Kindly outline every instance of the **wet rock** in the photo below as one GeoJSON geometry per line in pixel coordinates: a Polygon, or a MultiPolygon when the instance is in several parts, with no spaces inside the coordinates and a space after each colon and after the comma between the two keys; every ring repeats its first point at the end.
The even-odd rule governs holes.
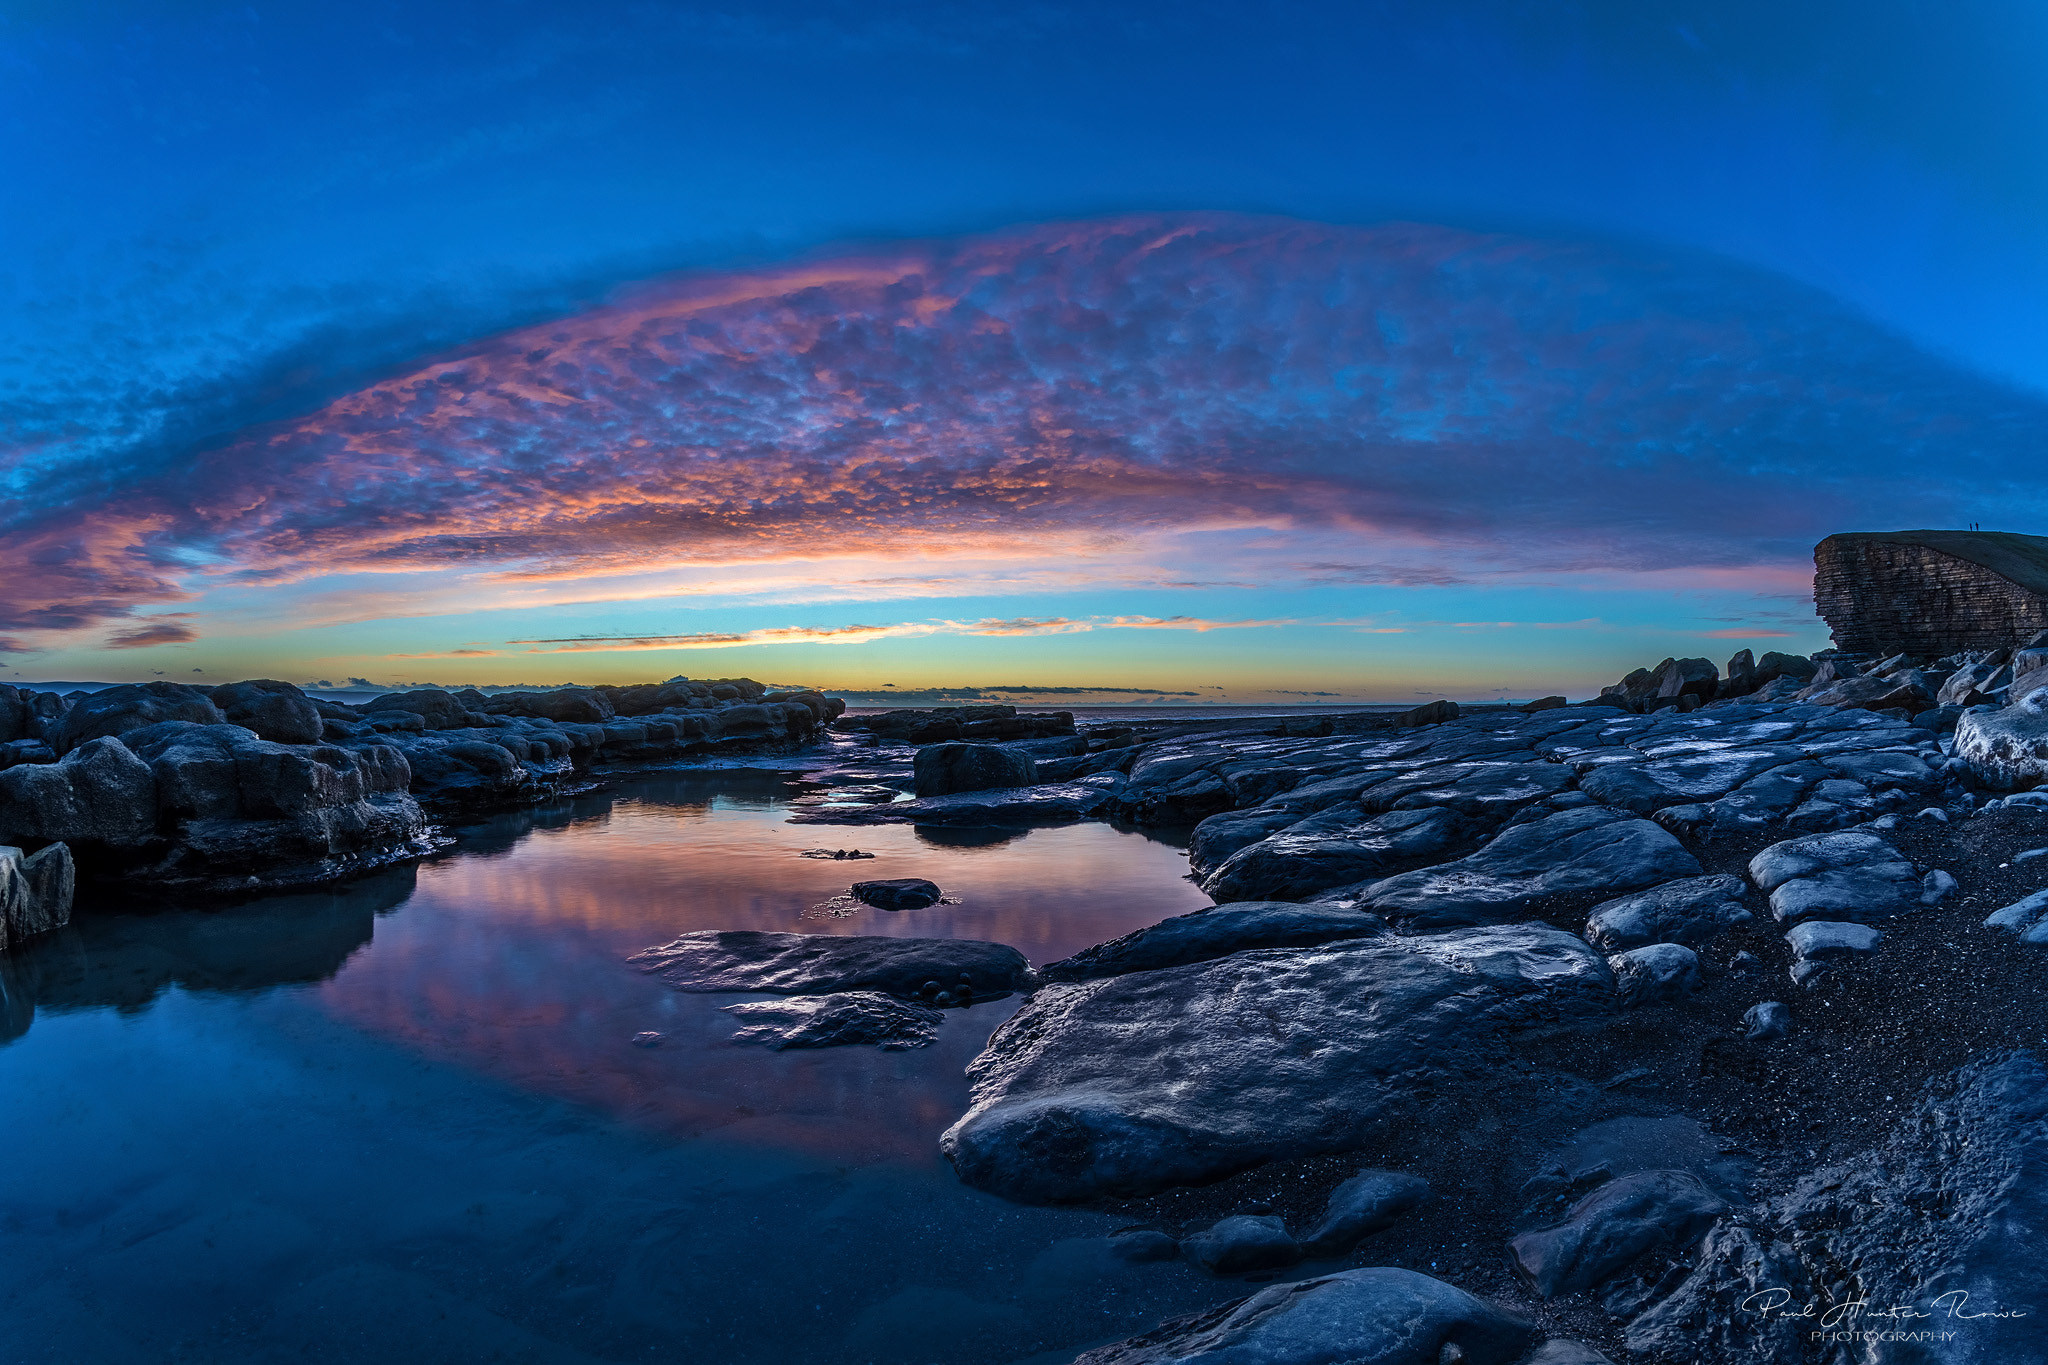
{"type": "Polygon", "coordinates": [[[1897,849],[1878,835],[1857,831],[1811,835],[1775,843],[1758,853],[1749,864],[1750,875],[1760,889],[1770,893],[1772,911],[1782,923],[1814,918],[1866,922],[1908,912],[1921,906],[1921,874],[1897,849]]]}
{"type": "Polygon", "coordinates": [[[853,991],[821,995],[797,995],[786,999],[738,1004],[723,1008],[746,1024],[733,1035],[734,1042],[764,1045],[774,1050],[819,1048],[852,1045],[874,1045],[888,1051],[925,1047],[935,1040],[943,1015],[935,1008],[903,1002],[890,995],[871,991],[853,991]]]}
{"type": "Polygon", "coordinates": [[[1028,787],[1036,781],[1035,764],[1030,757],[996,745],[960,743],[946,743],[919,748],[915,760],[915,792],[920,798],[994,789],[1028,787]]]}
{"type": "Polygon", "coordinates": [[[1216,1224],[1183,1240],[1181,1250],[1185,1257],[1213,1274],[1224,1275],[1287,1267],[1302,1260],[1302,1249],[1287,1232],[1283,1219],[1273,1216],[1236,1215],[1219,1220],[1216,1224]]]}
{"type": "Polygon", "coordinates": [[[927,907],[940,902],[941,890],[933,883],[925,879],[904,878],[865,881],[852,884],[850,889],[853,896],[867,904],[885,910],[903,910],[927,907]]]}
{"type": "Polygon", "coordinates": [[[216,687],[209,695],[228,723],[246,728],[265,740],[288,744],[315,744],[322,739],[323,716],[310,700],[293,684],[271,680],[251,680],[216,687]]]}
{"type": "Polygon", "coordinates": [[[1708,942],[1729,927],[1749,921],[1753,916],[1738,900],[1746,889],[1740,878],[1724,874],[1683,879],[1599,904],[1588,915],[1585,937],[1610,954],[1655,943],[1674,943],[1696,948],[1708,942]]]}
{"type": "Polygon", "coordinates": [[[19,945],[27,938],[60,928],[69,923],[77,878],[68,847],[58,842],[27,856],[17,847],[0,845],[0,952],[19,945]]]}
{"type": "Polygon", "coordinates": [[[1073,1365],[1373,1365],[1517,1365],[1539,1334],[1527,1320],[1475,1295],[1414,1271],[1379,1266],[1269,1287],[1246,1299],[1168,1322],[1140,1336],[1082,1353],[1073,1365]]]}
{"type": "Polygon", "coordinates": [[[1546,926],[1513,925],[1402,939],[1353,940],[1308,948],[1243,952],[1212,961],[1039,989],[997,1033],[969,1069],[974,1105],[942,1138],[942,1147],[965,1182],[1021,1201],[1056,1202],[1203,1182],[1267,1160],[1354,1147],[1420,1087],[1487,1067],[1519,1031],[1591,1023],[1612,1009],[1612,979],[1604,963],[1581,939],[1546,926]]]}
{"type": "Polygon", "coordinates": [[[402,712],[418,715],[426,729],[439,730],[464,728],[469,725],[468,709],[449,692],[438,688],[423,688],[405,692],[380,695],[365,704],[365,711],[374,720],[378,712],[402,712]]]}
{"type": "Polygon", "coordinates": [[[1806,985],[1831,968],[1865,958],[1874,952],[1883,935],[1879,930],[1860,923],[1836,921],[1808,920],[1793,927],[1785,936],[1796,957],[1790,973],[1796,984],[1806,985]]]}
{"type": "Polygon", "coordinates": [[[1366,820],[1338,811],[1342,822],[1319,826],[1315,816],[1235,853],[1202,882],[1204,891],[1219,901],[1298,900],[1330,888],[1355,883],[1473,846],[1480,828],[1451,809],[1440,808],[1395,810],[1366,820]]]}
{"type": "Polygon", "coordinates": [[[117,738],[103,737],[82,742],[55,764],[16,766],[0,772],[0,841],[61,841],[68,844],[130,849],[153,838],[157,825],[155,780],[149,767],[117,738]]]}
{"type": "Polygon", "coordinates": [[[1593,902],[1684,877],[1701,875],[1700,864],[1672,835],[1650,822],[1604,807],[1584,807],[1512,827],[1470,856],[1436,867],[1396,875],[1360,888],[1353,903],[1412,927],[1425,928],[1486,923],[1515,917],[1540,905],[1593,902]]]}
{"type": "Polygon", "coordinates": [[[2019,936],[2022,942],[2037,945],[2048,944],[2048,889],[2032,894],[1993,913],[1982,922],[1987,926],[2005,929],[2019,936]]]}
{"type": "Polygon", "coordinates": [[[1390,1227],[1429,1197],[1432,1188],[1426,1180],[1407,1173],[1383,1170],[1364,1170],[1342,1183],[1332,1192],[1319,1223],[1300,1243],[1305,1254],[1316,1259],[1348,1256],[1364,1238],[1390,1227]]]}
{"type": "Polygon", "coordinates": [[[1743,1022],[1747,1027],[1746,1038],[1753,1041],[1782,1040],[1790,1034],[1791,1016],[1788,1006],[1776,1001],[1764,1001],[1750,1008],[1743,1016],[1743,1022]]]}
{"type": "MultiPolygon", "coordinates": [[[[1676,1290],[1628,1324],[1627,1345],[1653,1359],[1801,1360],[1814,1323],[1797,1314],[1806,1303],[1901,1306],[1926,1319],[1850,1319],[1851,1325],[1903,1329],[1934,1327],[1955,1334],[1936,1349],[1909,1358],[1974,1363],[2038,1360],[2043,1314],[2042,1267],[2048,1264],[2048,1073],[2030,1052],[1981,1059],[1930,1085],[1927,1095],[1875,1148],[1812,1172],[1757,1211],[1755,1229],[1725,1225],[1704,1242],[1697,1266],[1676,1290]]],[[[1908,1360],[1879,1348],[1869,1359],[1908,1360]]]]}
{"type": "Polygon", "coordinates": [[[651,1048],[659,1046],[665,1039],[666,1035],[658,1031],[643,1031],[633,1035],[629,1041],[636,1047],[651,1048]]]}
{"type": "Polygon", "coordinates": [[[1253,902],[1218,905],[1168,919],[1039,968],[1037,977],[1044,982],[1075,982],[1207,961],[1252,949],[1311,946],[1344,939],[1372,937],[1382,932],[1385,924],[1379,917],[1349,908],[1279,902],[1253,902]]]}
{"type": "Polygon", "coordinates": [[[1686,796],[1667,787],[1635,766],[1610,765],[1599,768],[1580,782],[1579,789],[1595,801],[1604,805],[1645,815],[1686,800],[1686,796]]]}
{"type": "Polygon", "coordinates": [[[1614,1278],[1643,1256],[1658,1248],[1680,1248],[1699,1239],[1729,1206],[1688,1171],[1656,1170],[1618,1177],[1602,1185],[1570,1208],[1562,1224],[1517,1235],[1510,1243],[1517,1270],[1537,1293],[1547,1299],[1592,1288],[1614,1278]]]}
{"type": "Polygon", "coordinates": [[[1611,956],[1608,961],[1615,978],[1617,992],[1624,1003],[1630,1006],[1680,998],[1699,989],[1703,985],[1698,957],[1691,949],[1675,943],[1655,943],[1611,956]]]}
{"type": "Polygon", "coordinates": [[[854,991],[875,991],[904,998],[920,997],[927,982],[954,983],[967,976],[973,999],[995,999],[1028,987],[1031,973],[1022,954],[1004,945],[974,940],[818,935],[755,931],[699,931],[632,955],[628,960],[676,989],[691,992],[755,991],[788,994],[825,994],[854,991]]]}
{"type": "Polygon", "coordinates": [[[1134,1229],[1115,1234],[1110,1238],[1109,1249],[1112,1255],[1125,1262],[1135,1264],[1167,1262],[1180,1258],[1180,1243],[1164,1232],[1152,1229],[1134,1229]]]}
{"type": "Polygon", "coordinates": [[[112,737],[165,721],[186,721],[201,724],[220,724],[225,718],[204,691],[190,686],[159,681],[106,688],[77,701],[51,726],[45,738],[61,756],[96,738],[112,737]]]}
{"type": "Polygon", "coordinates": [[[1224,812],[1205,819],[1194,829],[1189,846],[1190,869],[1198,876],[1206,878],[1234,854],[1300,821],[1304,813],[1290,809],[1257,808],[1253,810],[1224,812]]]}
{"type": "Polygon", "coordinates": [[[2048,691],[2037,690],[2000,711],[1968,710],[1959,717],[1954,736],[1954,753],[1984,785],[2000,790],[2033,787],[2048,776],[2048,691]]]}

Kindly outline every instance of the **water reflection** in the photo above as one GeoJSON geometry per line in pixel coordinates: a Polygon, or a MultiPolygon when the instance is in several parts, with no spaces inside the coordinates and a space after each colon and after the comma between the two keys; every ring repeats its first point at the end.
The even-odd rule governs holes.
{"type": "Polygon", "coordinates": [[[96,912],[6,963],[0,1012],[14,1041],[0,1045],[0,1291],[11,1346],[25,1359],[117,1361],[434,1360],[1002,1361],[1124,1334],[1233,1292],[1179,1267],[1125,1267],[1105,1255],[1105,1217],[1012,1207],[960,1187],[935,1156],[936,1134],[965,1104],[963,1066],[1013,1004],[953,1012],[930,1050],[779,1053],[731,1045],[730,997],[680,996],[626,965],[625,955],[687,929],[739,927],[998,938],[1041,961],[1204,903],[1176,849],[1096,824],[962,840],[960,831],[787,825],[783,776],[655,777],[475,824],[448,856],[323,892],[266,897],[216,911],[96,912]],[[930,876],[961,904],[822,919],[804,917],[857,877],[930,876]],[[804,859],[804,848],[857,845],[878,856],[855,863],[804,859]],[[654,1050],[627,1044],[642,1029],[668,1035],[654,1050]]]}

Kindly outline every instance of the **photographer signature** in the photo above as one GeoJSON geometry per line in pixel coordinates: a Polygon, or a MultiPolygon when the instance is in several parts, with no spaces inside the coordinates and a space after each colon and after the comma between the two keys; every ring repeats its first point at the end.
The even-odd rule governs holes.
{"type": "Polygon", "coordinates": [[[1912,1304],[1874,1306],[1867,1300],[1858,1299],[1836,1304],[1824,1304],[1813,1301],[1795,1305],[1790,1290],[1774,1288],[1750,1295],[1739,1304],[1742,1309],[1770,1317],[1813,1319],[1824,1329],[1860,1318],[1900,1321],[1945,1316],[1951,1320],[2011,1319],[2029,1316],[2025,1310],[1972,1309],[1969,1305],[1970,1293],[1964,1290],[1952,1290],[1935,1297],[1924,1307],[1912,1304]]]}

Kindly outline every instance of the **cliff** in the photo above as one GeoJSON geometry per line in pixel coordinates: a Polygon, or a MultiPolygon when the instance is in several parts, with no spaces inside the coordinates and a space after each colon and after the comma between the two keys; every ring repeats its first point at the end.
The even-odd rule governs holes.
{"type": "Polygon", "coordinates": [[[1937,657],[1963,650],[1989,650],[2013,646],[2048,627],[2048,538],[2001,532],[1915,530],[1883,533],[1846,533],[1829,536],[1815,547],[1815,604],[1841,649],[1883,655],[1898,653],[1937,657]]]}

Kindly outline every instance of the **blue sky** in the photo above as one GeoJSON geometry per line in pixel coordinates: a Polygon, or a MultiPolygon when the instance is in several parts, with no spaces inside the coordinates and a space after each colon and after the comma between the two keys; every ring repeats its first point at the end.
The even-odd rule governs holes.
{"type": "Polygon", "coordinates": [[[1365,699],[1583,691],[1662,654],[1821,646],[1800,582],[1811,541],[1832,530],[1967,522],[2031,530],[2040,497],[2029,454],[2048,377],[2045,15],[2027,4],[1500,4],[937,7],[874,5],[426,5],[27,5],[0,19],[6,207],[0,222],[0,464],[12,495],[0,565],[15,585],[2,676],[534,681],[741,673],[848,687],[1025,684],[1365,699]],[[577,358],[521,361],[552,326],[577,358]],[[1179,232],[1215,250],[1151,246],[1179,232]]]}

